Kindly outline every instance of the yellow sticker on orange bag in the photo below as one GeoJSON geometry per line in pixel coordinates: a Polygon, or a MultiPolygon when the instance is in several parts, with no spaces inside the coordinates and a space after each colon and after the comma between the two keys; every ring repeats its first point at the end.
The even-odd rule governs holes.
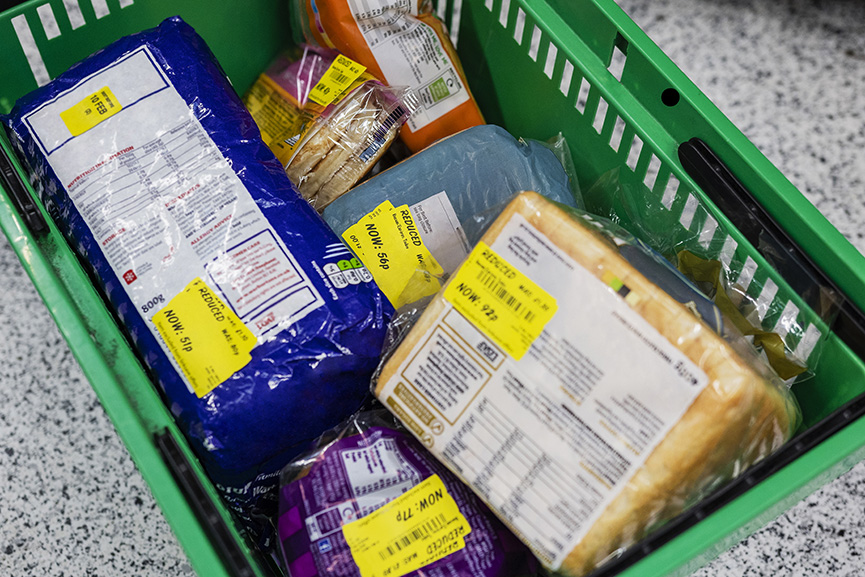
{"type": "Polygon", "coordinates": [[[557,300],[481,241],[458,270],[445,290],[444,297],[459,312],[485,334],[501,346],[516,360],[520,360],[528,350],[557,310],[557,300]]]}
{"type": "Polygon", "coordinates": [[[313,101],[324,106],[331,104],[365,71],[366,67],[340,54],[334,60],[319,81],[310,92],[308,98],[313,101]]]}
{"type": "Polygon", "coordinates": [[[433,475],[391,502],[369,515],[342,527],[344,536],[362,577],[400,577],[465,548],[464,538],[471,532],[471,527],[438,475],[433,475]]]}
{"type": "Polygon", "coordinates": [[[191,282],[162,309],[153,316],[152,320],[198,397],[202,398],[251,361],[250,352],[256,344],[256,338],[240,319],[199,277],[191,282]]]}
{"type": "Polygon", "coordinates": [[[382,291],[396,308],[438,292],[441,287],[440,278],[445,272],[423,242],[408,204],[393,208],[391,201],[385,201],[345,231],[342,236],[371,273],[382,291]]]}
{"type": "Polygon", "coordinates": [[[101,122],[120,111],[122,107],[118,99],[114,96],[109,87],[105,86],[82,100],[68,109],[60,113],[61,118],[73,136],[77,136],[89,130],[101,122]]]}

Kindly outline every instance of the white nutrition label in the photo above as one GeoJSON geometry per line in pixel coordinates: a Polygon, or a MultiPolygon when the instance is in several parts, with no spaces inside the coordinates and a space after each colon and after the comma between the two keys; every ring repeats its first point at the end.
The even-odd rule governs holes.
{"type": "Polygon", "coordinates": [[[446,192],[442,191],[419,202],[409,207],[414,221],[426,247],[441,266],[446,274],[454,272],[469,253],[470,247],[464,231],[446,192]]]}
{"type": "Polygon", "coordinates": [[[621,296],[562,252],[520,215],[514,215],[491,246],[496,254],[517,268],[557,300],[558,310],[521,360],[515,361],[447,302],[435,325],[404,359],[397,374],[387,382],[378,397],[398,415],[433,452],[459,474],[527,542],[546,565],[556,569],[706,386],[708,377],[629,306],[621,296]]]}
{"type": "Polygon", "coordinates": [[[392,86],[409,86],[418,98],[420,105],[408,122],[412,130],[418,130],[469,100],[468,90],[461,80],[453,61],[442,46],[434,29],[416,18],[418,0],[347,0],[355,21],[383,73],[388,84],[392,86]]]}
{"type": "MultiPolygon", "coordinates": [[[[29,115],[25,120],[43,149],[51,165],[139,312],[148,319],[198,276],[218,294],[257,337],[299,319],[323,304],[321,297],[260,210],[224,156],[155,61],[149,50],[144,46],[84,80],[29,115]],[[122,106],[119,112],[74,137],[59,115],[107,86],[122,106]]],[[[162,342],[153,324],[148,323],[153,334],[162,342]]]]}
{"type": "Polygon", "coordinates": [[[354,449],[344,449],[339,452],[355,501],[358,512],[358,518],[365,516],[398,497],[422,481],[419,471],[402,455],[394,438],[383,438],[371,443],[367,446],[354,449]]]}

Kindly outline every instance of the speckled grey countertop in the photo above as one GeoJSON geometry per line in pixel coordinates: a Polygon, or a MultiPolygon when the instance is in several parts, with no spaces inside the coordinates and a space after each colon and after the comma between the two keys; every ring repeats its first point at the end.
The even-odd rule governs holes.
{"type": "MultiPolygon", "coordinates": [[[[0,239],[0,341],[0,472],[4,477],[0,486],[0,576],[99,577],[126,574],[146,577],[193,575],[192,571],[157,506],[7,242],[0,239]]],[[[861,251],[865,248],[865,5],[857,0],[617,0],[627,12],[762,151],[861,251]]],[[[825,575],[860,575],[865,551],[865,465],[859,464],[849,473],[821,489],[694,576],[825,575]]]]}

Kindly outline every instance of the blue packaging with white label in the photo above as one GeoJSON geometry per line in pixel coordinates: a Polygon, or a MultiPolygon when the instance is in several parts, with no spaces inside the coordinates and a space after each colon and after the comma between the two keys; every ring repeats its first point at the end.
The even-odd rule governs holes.
{"type": "Polygon", "coordinates": [[[39,195],[71,245],[88,265],[145,364],[156,378],[170,407],[214,483],[255,534],[266,535],[266,518],[275,513],[276,473],[323,431],[346,419],[365,400],[392,309],[364,268],[293,187],[202,39],[180,18],[170,18],[156,28],[121,39],[74,66],[47,85],[22,98],[3,122],[17,151],[34,176],[39,195]]]}

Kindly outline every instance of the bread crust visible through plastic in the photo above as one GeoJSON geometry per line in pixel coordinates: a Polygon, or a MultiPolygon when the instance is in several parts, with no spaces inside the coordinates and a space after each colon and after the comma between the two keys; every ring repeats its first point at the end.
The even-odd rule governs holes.
{"type": "MultiPolygon", "coordinates": [[[[701,322],[686,308],[640,274],[612,246],[567,213],[536,193],[519,194],[484,235],[485,242],[491,244],[514,214],[520,214],[557,246],[599,278],[604,270],[611,270],[633,291],[645,296],[633,308],[708,375],[710,381],[692,405],[648,457],[646,461],[567,556],[560,569],[567,575],[584,575],[620,549],[632,545],[645,536],[649,528],[676,515],[695,499],[728,480],[782,445],[792,434],[798,424],[799,412],[795,402],[781,382],[761,375],[731,345],[701,322]]],[[[405,358],[430,328],[445,306],[441,291],[382,369],[376,384],[376,394],[392,378],[405,358]]]]}

